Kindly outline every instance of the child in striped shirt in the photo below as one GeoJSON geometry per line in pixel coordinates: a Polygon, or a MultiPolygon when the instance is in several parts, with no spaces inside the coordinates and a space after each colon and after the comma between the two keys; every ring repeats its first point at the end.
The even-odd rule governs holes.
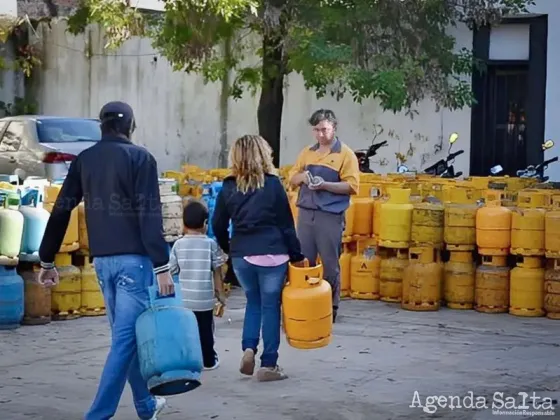
{"type": "Polygon", "coordinates": [[[206,235],[209,215],[206,205],[198,200],[191,200],[186,205],[183,212],[184,236],[175,242],[170,254],[170,267],[172,274],[178,273],[184,306],[193,311],[197,319],[203,356],[204,370],[216,369],[219,365],[219,359],[214,347],[214,324],[213,313],[216,297],[220,303],[225,304],[225,297],[221,267],[226,263],[227,257],[215,241],[206,235]]]}

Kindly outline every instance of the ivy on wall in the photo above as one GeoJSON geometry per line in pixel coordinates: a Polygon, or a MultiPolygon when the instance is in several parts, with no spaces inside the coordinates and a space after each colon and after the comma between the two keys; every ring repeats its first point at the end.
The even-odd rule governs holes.
{"type": "MultiPolygon", "coordinates": [[[[27,85],[35,69],[42,65],[41,55],[39,49],[29,43],[29,30],[33,28],[31,21],[27,18],[22,18],[5,15],[0,15],[0,73],[7,71],[21,72],[25,78],[25,84],[27,85]],[[15,54],[13,59],[9,59],[8,48],[13,48],[15,54]]],[[[16,96],[12,102],[6,102],[0,101],[0,114],[9,115],[36,114],[38,107],[37,101],[27,95],[23,97],[16,96]]],[[[3,77],[0,77],[0,86],[3,81],[3,77]]]]}

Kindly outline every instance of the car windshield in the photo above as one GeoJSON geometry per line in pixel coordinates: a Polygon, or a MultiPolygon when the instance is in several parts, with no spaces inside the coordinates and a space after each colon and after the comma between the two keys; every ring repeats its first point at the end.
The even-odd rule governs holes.
{"type": "Polygon", "coordinates": [[[101,139],[101,131],[99,121],[90,119],[64,118],[58,118],[54,119],[38,119],[36,122],[38,139],[40,143],[58,143],[82,141],[89,141],[96,142],[101,139]]]}

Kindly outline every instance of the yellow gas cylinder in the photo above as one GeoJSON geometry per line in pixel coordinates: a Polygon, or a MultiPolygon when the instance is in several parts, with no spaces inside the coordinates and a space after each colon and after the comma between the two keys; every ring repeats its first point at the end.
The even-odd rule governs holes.
{"type": "Polygon", "coordinates": [[[373,208],[372,236],[378,240],[379,238],[381,227],[381,208],[382,204],[388,201],[388,197],[387,193],[388,189],[393,188],[398,188],[402,186],[402,182],[397,182],[379,181],[370,188],[370,195],[374,199],[373,208]]]}
{"type": "Polygon", "coordinates": [[[381,218],[382,220],[378,244],[383,247],[392,248],[408,248],[410,244],[411,232],[412,214],[413,206],[410,202],[410,189],[398,189],[394,188],[388,190],[389,200],[381,205],[381,218]]]}
{"type": "Polygon", "coordinates": [[[490,203],[494,203],[498,205],[503,205],[503,201],[508,201],[507,199],[508,197],[504,189],[506,184],[500,184],[496,182],[490,182],[488,185],[492,187],[483,191],[483,199],[486,204],[490,203]]]}
{"type": "Polygon", "coordinates": [[[81,314],[85,316],[98,316],[106,314],[104,299],[98,280],[95,269],[94,268],[89,257],[83,257],[83,264],[81,268],[81,276],[82,280],[81,287],[81,314]]]}
{"type": "Polygon", "coordinates": [[[24,317],[21,324],[28,325],[43,325],[51,322],[51,289],[42,285],[37,282],[37,277],[40,270],[39,264],[21,263],[18,268],[20,274],[24,281],[24,317]]]}
{"type": "Polygon", "coordinates": [[[446,247],[449,251],[469,251],[474,249],[476,242],[476,216],[478,208],[474,199],[473,194],[469,193],[469,190],[457,188],[450,191],[449,196],[451,203],[446,203],[444,213],[444,240],[446,247]]]}
{"type": "Polygon", "coordinates": [[[475,189],[480,190],[484,190],[488,188],[488,183],[491,178],[487,177],[466,177],[464,180],[471,183],[474,187],[475,189]]]}
{"type": "Polygon", "coordinates": [[[478,209],[476,216],[476,242],[479,254],[484,255],[508,255],[511,243],[511,227],[512,211],[505,207],[500,206],[497,202],[491,202],[478,209]]]}
{"type": "Polygon", "coordinates": [[[445,263],[444,274],[444,297],[447,307],[454,309],[472,309],[474,305],[475,281],[475,266],[473,259],[472,251],[450,251],[449,261],[445,263]]]}
{"type": "Polygon", "coordinates": [[[311,267],[297,267],[290,264],[288,272],[288,281],[283,290],[282,299],[283,324],[288,344],[294,348],[303,349],[313,349],[327,346],[331,342],[333,321],[332,304],[332,292],[330,284],[322,278],[322,265],[311,267]]]}
{"type": "Polygon", "coordinates": [[[402,282],[404,270],[408,263],[408,251],[404,249],[384,249],[382,253],[380,264],[380,300],[387,302],[397,303],[402,301],[402,282]]]}
{"type": "Polygon", "coordinates": [[[364,237],[370,237],[373,233],[372,229],[374,206],[374,199],[370,197],[356,197],[351,199],[354,205],[354,220],[352,233],[354,241],[364,237]]]}
{"type": "Polygon", "coordinates": [[[383,203],[387,202],[388,198],[389,197],[383,196],[374,199],[373,209],[374,208],[373,212],[372,229],[372,235],[378,242],[381,228],[381,207],[383,203]]]}
{"type": "Polygon", "coordinates": [[[350,242],[352,235],[354,227],[355,213],[355,204],[351,199],[349,206],[345,212],[345,225],[343,233],[343,242],[350,242]]]}
{"type": "Polygon", "coordinates": [[[511,246],[510,253],[515,255],[536,256],[543,256],[545,253],[545,220],[546,210],[541,208],[515,208],[512,213],[511,236],[511,246]]]}
{"type": "Polygon", "coordinates": [[[81,297],[81,273],[79,269],[71,264],[72,260],[70,253],[60,253],[55,256],[55,262],[56,268],[59,274],[59,284],[53,287],[51,296],[52,298],[51,307],[53,320],[68,320],[80,317],[81,297]]]}
{"type": "Polygon", "coordinates": [[[453,185],[445,185],[443,193],[443,203],[464,203],[462,204],[470,203],[475,204],[478,200],[482,198],[482,192],[476,189],[471,183],[465,181],[461,181],[453,185]]]}
{"type": "Polygon", "coordinates": [[[375,300],[379,299],[379,295],[380,281],[379,277],[380,267],[380,259],[377,255],[376,244],[374,239],[370,238],[362,241],[358,241],[356,245],[356,254],[351,257],[351,290],[350,294],[352,298],[366,300],[375,300]]]}
{"type": "Polygon", "coordinates": [[[290,190],[286,192],[289,200],[290,207],[294,221],[297,223],[298,209],[296,204],[297,202],[298,197],[298,193],[299,192],[290,190]]]}
{"type": "Polygon", "coordinates": [[[556,320],[560,319],[560,260],[556,259],[551,259],[547,261],[547,268],[545,272],[545,287],[544,306],[547,318],[556,320]]]}
{"type": "Polygon", "coordinates": [[[519,257],[516,267],[511,270],[510,277],[510,296],[509,313],[516,316],[535,317],[544,316],[544,283],[545,271],[540,257],[519,257]]]}
{"type": "Polygon", "coordinates": [[[411,231],[411,242],[416,247],[430,247],[439,249],[443,247],[444,219],[444,208],[443,204],[436,202],[422,202],[413,204],[411,231]]]}
{"type": "Polygon", "coordinates": [[[482,255],[482,264],[476,269],[475,286],[475,310],[479,312],[490,313],[504,313],[508,312],[509,304],[509,288],[510,270],[507,265],[506,256],[482,255]]]}
{"type": "Polygon", "coordinates": [[[409,262],[403,272],[401,308],[413,311],[436,311],[440,309],[442,274],[442,268],[439,257],[439,250],[427,247],[414,247],[409,250],[409,262]]]}
{"type": "Polygon", "coordinates": [[[81,202],[78,207],[78,217],[79,239],[79,249],[83,252],[89,252],[89,240],[87,230],[85,215],[85,207],[84,202],[81,202]]]}
{"type": "Polygon", "coordinates": [[[341,282],[340,289],[340,297],[350,297],[351,277],[351,261],[352,255],[349,250],[349,244],[343,244],[343,251],[339,259],[340,271],[340,278],[341,282]]]}
{"type": "Polygon", "coordinates": [[[517,207],[522,208],[548,208],[551,204],[551,200],[552,196],[550,192],[546,190],[530,189],[523,190],[517,191],[517,207]]]}
{"type": "Polygon", "coordinates": [[[547,258],[560,258],[560,209],[553,209],[555,210],[548,211],[545,216],[545,254],[547,258]]]}
{"type": "MultiPolygon", "coordinates": [[[[79,235],[78,208],[75,208],[71,213],[70,219],[68,225],[59,253],[69,253],[78,250],[80,246],[79,239],[79,235]]],[[[51,213],[62,185],[52,184],[52,185],[45,187],[45,200],[43,204],[44,209],[51,213]]]]}

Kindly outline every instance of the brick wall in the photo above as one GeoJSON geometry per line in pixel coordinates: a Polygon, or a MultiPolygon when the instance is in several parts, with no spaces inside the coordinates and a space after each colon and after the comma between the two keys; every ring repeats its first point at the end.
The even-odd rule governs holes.
{"type": "Polygon", "coordinates": [[[48,16],[57,16],[61,17],[70,15],[73,10],[79,5],[79,0],[17,0],[17,8],[18,16],[28,15],[32,18],[36,18],[48,16]]]}

